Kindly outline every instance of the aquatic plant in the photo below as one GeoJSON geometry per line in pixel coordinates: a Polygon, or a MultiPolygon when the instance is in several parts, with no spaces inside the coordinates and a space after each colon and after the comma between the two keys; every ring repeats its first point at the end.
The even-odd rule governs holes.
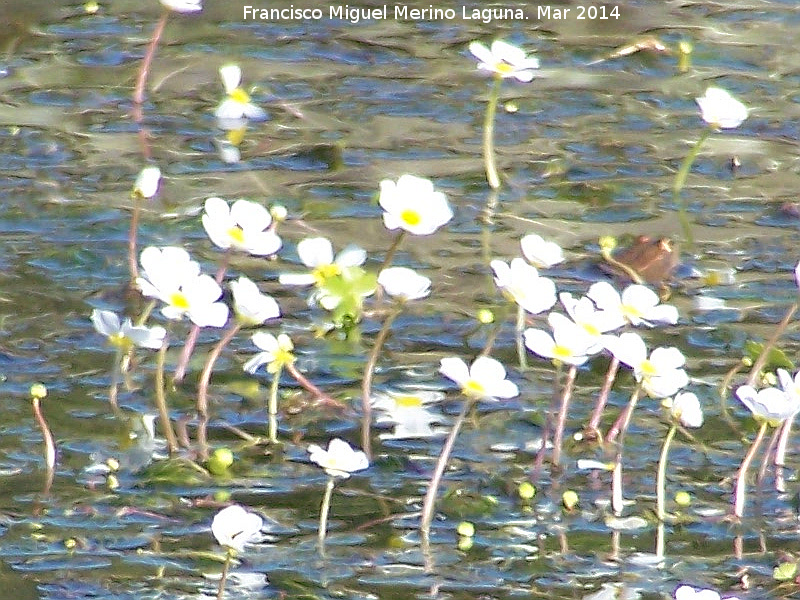
{"type": "Polygon", "coordinates": [[[494,142],[494,123],[500,88],[502,80],[506,78],[514,78],[521,82],[530,82],[534,78],[535,70],[539,68],[539,60],[534,57],[528,57],[523,49],[501,40],[495,40],[489,48],[476,40],[469,45],[470,52],[479,60],[478,69],[489,72],[493,74],[494,82],[489,95],[483,128],[483,152],[487,181],[491,189],[498,189],[501,184],[495,161],[494,142]]]}
{"type": "Polygon", "coordinates": [[[369,459],[363,451],[355,450],[346,442],[338,438],[334,438],[329,442],[327,450],[315,444],[308,446],[309,459],[322,468],[329,476],[320,510],[318,537],[319,547],[323,551],[327,530],[327,523],[331,497],[337,479],[348,479],[352,473],[369,468],[369,459]]]}
{"type": "Polygon", "coordinates": [[[248,511],[240,505],[231,505],[219,511],[212,520],[211,529],[213,535],[219,544],[225,548],[226,552],[223,567],[218,586],[217,600],[222,600],[229,570],[232,563],[237,554],[245,551],[245,546],[260,541],[260,531],[263,525],[263,519],[258,515],[248,511]]]}
{"type": "Polygon", "coordinates": [[[466,400],[454,422],[438,458],[424,499],[420,521],[420,531],[426,540],[429,535],[438,489],[456,439],[467,413],[476,400],[491,401],[516,397],[520,393],[517,385],[506,378],[506,370],[500,362],[487,356],[478,356],[469,367],[460,357],[447,357],[440,360],[440,373],[457,384],[466,400]]]}

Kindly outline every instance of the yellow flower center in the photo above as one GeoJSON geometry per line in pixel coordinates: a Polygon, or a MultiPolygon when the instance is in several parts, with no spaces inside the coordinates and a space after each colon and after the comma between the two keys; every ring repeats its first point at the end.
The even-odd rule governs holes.
{"type": "Polygon", "coordinates": [[[396,404],[398,408],[417,408],[421,407],[423,403],[419,396],[409,395],[399,396],[394,398],[396,404]]]}
{"type": "Polygon", "coordinates": [[[645,359],[640,365],[640,369],[644,376],[654,376],[658,374],[658,371],[649,359],[645,359]]]}
{"type": "Polygon", "coordinates": [[[403,222],[410,226],[417,226],[422,221],[422,217],[418,211],[411,209],[405,209],[400,216],[403,222]]]}
{"type": "Polygon", "coordinates": [[[339,265],[332,263],[318,266],[311,272],[317,285],[321,286],[325,284],[327,280],[341,274],[342,271],[339,265]]]}
{"type": "Polygon", "coordinates": [[[122,333],[119,332],[109,336],[109,341],[112,346],[123,349],[126,349],[131,346],[131,340],[122,333]]]}
{"type": "Polygon", "coordinates": [[[569,358],[573,356],[573,354],[571,350],[565,346],[561,345],[555,345],[553,348],[554,359],[564,359],[569,358]]]}
{"type": "Polygon", "coordinates": [[[590,323],[583,323],[582,326],[585,331],[594,337],[599,337],[601,334],[600,330],[594,325],[590,323]]]}
{"type": "Polygon", "coordinates": [[[494,65],[496,71],[501,74],[509,74],[515,72],[515,67],[508,63],[500,61],[494,65]]]}
{"type": "Polygon", "coordinates": [[[186,296],[182,292],[178,291],[173,293],[170,297],[170,305],[184,311],[188,310],[190,305],[186,296]]]}
{"type": "Polygon", "coordinates": [[[291,364],[295,361],[295,357],[291,351],[283,349],[278,349],[275,353],[273,361],[267,365],[267,370],[269,374],[274,374],[283,369],[284,366],[291,364]]]}
{"type": "Polygon", "coordinates": [[[464,384],[463,389],[463,393],[467,395],[472,397],[479,398],[485,396],[485,388],[480,382],[470,379],[464,384]]]}
{"type": "Polygon", "coordinates": [[[237,103],[246,104],[250,102],[250,96],[244,90],[240,88],[236,88],[236,89],[232,91],[228,96],[237,103]]]}
{"type": "Polygon", "coordinates": [[[244,233],[242,228],[237,225],[228,229],[227,233],[229,237],[234,243],[239,244],[243,244],[245,238],[244,233]]]}
{"type": "Polygon", "coordinates": [[[624,316],[628,318],[642,318],[643,313],[634,306],[626,304],[621,304],[621,310],[624,316]]]}

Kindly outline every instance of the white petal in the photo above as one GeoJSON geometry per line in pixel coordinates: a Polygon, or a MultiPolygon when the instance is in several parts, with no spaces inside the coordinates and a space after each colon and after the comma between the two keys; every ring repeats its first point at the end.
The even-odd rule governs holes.
{"type": "Polygon", "coordinates": [[[230,93],[237,89],[241,83],[242,77],[240,66],[233,64],[229,64],[220,68],[219,71],[226,93],[230,93]]]}
{"type": "Polygon", "coordinates": [[[305,266],[312,268],[333,264],[334,259],[333,249],[331,242],[326,238],[320,236],[315,238],[306,238],[299,242],[297,246],[298,255],[305,266]]]}
{"type": "Polygon", "coordinates": [[[470,372],[469,368],[461,358],[457,357],[447,357],[441,359],[439,372],[459,385],[461,385],[468,381],[470,377],[470,372]]]}
{"type": "Polygon", "coordinates": [[[94,309],[90,317],[97,332],[107,337],[115,335],[119,333],[121,329],[120,319],[117,314],[111,311],[102,310],[98,309],[94,309]]]}

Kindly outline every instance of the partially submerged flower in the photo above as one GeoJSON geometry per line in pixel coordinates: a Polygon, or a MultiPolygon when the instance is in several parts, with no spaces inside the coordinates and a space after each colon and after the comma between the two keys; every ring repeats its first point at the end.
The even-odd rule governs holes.
{"type": "Polygon", "coordinates": [[[736,395],[739,399],[751,412],[757,420],[766,421],[775,427],[787,419],[792,418],[800,411],[800,396],[787,394],[784,390],[773,387],[769,387],[756,391],[752,386],[744,385],[736,389],[736,395]]]}
{"type": "Polygon", "coordinates": [[[480,61],[477,69],[489,71],[496,74],[503,78],[513,77],[522,82],[529,82],[533,79],[535,72],[539,67],[539,60],[534,57],[527,57],[525,51],[515,45],[499,40],[492,42],[491,49],[476,40],[469,45],[469,51],[480,61]]]}
{"type": "Polygon", "coordinates": [[[161,4],[166,8],[173,11],[181,13],[188,13],[202,11],[202,0],[160,0],[161,4]]]}
{"type": "Polygon", "coordinates": [[[500,260],[492,260],[490,265],[494,272],[494,280],[496,284],[507,298],[515,302],[524,309],[532,314],[538,314],[551,308],[556,303],[556,288],[554,282],[548,278],[540,276],[536,268],[528,264],[522,258],[515,258],[508,264],[500,260]]]}
{"type": "Polygon", "coordinates": [[[237,200],[229,207],[226,201],[215,196],[206,200],[202,223],[211,241],[217,246],[223,249],[234,248],[260,257],[276,253],[282,245],[281,239],[271,228],[272,218],[269,212],[263,205],[243,199],[237,200]]]}
{"type": "Polygon", "coordinates": [[[672,417],[680,422],[684,427],[697,428],[702,426],[704,418],[702,409],[699,400],[695,394],[691,392],[681,392],[675,396],[669,406],[672,417]]]}
{"type": "MultiPolygon", "coordinates": [[[[701,588],[696,588],[692,586],[683,584],[679,586],[675,591],[673,595],[675,600],[721,600],[720,594],[714,590],[701,588]]],[[[732,597],[727,597],[723,600],[740,600],[736,597],[730,596],[732,597]]]]}
{"type": "Polygon", "coordinates": [[[279,283],[286,285],[323,285],[327,279],[341,274],[344,268],[362,265],[366,259],[366,252],[361,248],[355,245],[350,244],[334,257],[333,246],[327,238],[320,237],[302,239],[297,246],[297,252],[303,264],[312,270],[308,273],[288,274],[279,274],[279,283]]]}
{"type": "Polygon", "coordinates": [[[369,468],[369,460],[364,452],[355,450],[346,442],[338,438],[334,438],[329,442],[327,450],[315,444],[310,445],[308,449],[310,460],[324,469],[326,473],[332,477],[348,478],[354,472],[369,468]]]}
{"type": "Polygon", "coordinates": [[[143,326],[133,326],[129,317],[121,323],[118,315],[111,311],[93,309],[91,319],[96,331],[108,338],[112,345],[125,349],[135,346],[153,349],[161,349],[167,332],[163,327],[157,326],[150,328],[143,326]]]}
{"type": "Polygon", "coordinates": [[[156,166],[147,166],[140,171],[135,182],[133,190],[133,195],[146,199],[151,199],[157,192],[159,187],[161,176],[161,170],[156,166]]]}
{"type": "Polygon", "coordinates": [[[433,184],[430,180],[406,174],[401,176],[396,183],[388,179],[381,181],[379,203],[384,210],[383,217],[385,226],[391,230],[400,228],[414,235],[429,235],[448,222],[454,216],[444,193],[435,190],[433,184]]]}
{"type": "Polygon", "coordinates": [[[381,271],[377,280],[387,294],[402,301],[406,301],[423,298],[430,294],[431,281],[429,278],[417,273],[413,270],[405,267],[390,267],[381,271]]]}
{"type": "Polygon", "coordinates": [[[242,552],[246,544],[253,543],[260,539],[260,530],[263,524],[262,518],[238,505],[231,505],[218,512],[213,518],[211,527],[213,535],[219,544],[230,550],[242,552]]]}
{"type": "Polygon", "coordinates": [[[522,253],[526,260],[538,268],[549,268],[564,261],[565,260],[562,248],[554,242],[545,240],[540,236],[536,234],[528,234],[521,239],[520,242],[522,253]]]}
{"type": "Polygon", "coordinates": [[[251,102],[249,94],[240,87],[242,75],[239,65],[229,64],[224,66],[219,69],[225,91],[226,97],[216,109],[215,115],[218,119],[226,121],[243,119],[262,120],[266,118],[266,112],[251,102]]]}
{"type": "Polygon", "coordinates": [[[748,110],[744,104],[737,100],[726,90],[716,87],[709,87],[703,96],[695,99],[701,110],[701,118],[712,127],[726,129],[738,127],[748,116],[748,110]]]}
{"type": "Polygon", "coordinates": [[[254,326],[262,324],[267,320],[276,318],[280,316],[280,309],[275,299],[268,295],[262,294],[254,282],[243,275],[238,280],[232,281],[230,285],[232,290],[234,303],[234,311],[244,326],[254,326]]]}
{"type": "Polygon", "coordinates": [[[506,370],[500,362],[490,357],[480,356],[468,367],[462,359],[457,357],[448,357],[441,359],[440,368],[440,373],[455,382],[466,396],[482,400],[495,400],[499,398],[509,398],[516,397],[519,393],[518,386],[506,378],[506,370]]]}

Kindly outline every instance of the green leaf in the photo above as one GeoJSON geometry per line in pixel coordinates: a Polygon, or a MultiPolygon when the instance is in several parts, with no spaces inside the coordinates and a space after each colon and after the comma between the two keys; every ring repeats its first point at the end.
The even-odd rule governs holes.
{"type": "MultiPolygon", "coordinates": [[[[778,368],[782,368],[793,371],[794,367],[793,363],[783,351],[776,347],[772,347],[769,351],[763,369],[769,371],[774,370],[778,368]]],[[[756,342],[752,340],[747,340],[744,345],[745,356],[755,362],[764,350],[764,344],[756,342]]]]}
{"type": "Polygon", "coordinates": [[[780,564],[773,569],[773,578],[777,581],[784,581],[793,580],[797,573],[798,567],[797,563],[790,562],[786,562],[780,564]]]}

